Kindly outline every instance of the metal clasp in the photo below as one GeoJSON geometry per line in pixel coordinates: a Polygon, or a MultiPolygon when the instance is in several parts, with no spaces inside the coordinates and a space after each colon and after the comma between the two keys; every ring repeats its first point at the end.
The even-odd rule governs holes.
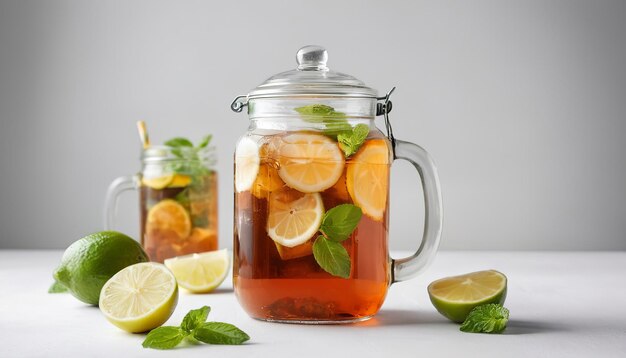
{"type": "Polygon", "coordinates": [[[245,106],[246,107],[248,105],[248,101],[247,96],[237,96],[233,101],[230,106],[231,110],[237,113],[241,112],[245,106]]]}
{"type": "Polygon", "coordinates": [[[385,96],[381,97],[377,97],[377,100],[383,100],[383,103],[377,103],[376,116],[383,115],[384,117],[385,125],[388,137],[392,145],[393,157],[396,158],[395,153],[395,139],[389,117],[389,113],[392,109],[392,103],[390,99],[391,94],[395,91],[396,87],[395,86],[388,92],[387,92],[385,96]]]}

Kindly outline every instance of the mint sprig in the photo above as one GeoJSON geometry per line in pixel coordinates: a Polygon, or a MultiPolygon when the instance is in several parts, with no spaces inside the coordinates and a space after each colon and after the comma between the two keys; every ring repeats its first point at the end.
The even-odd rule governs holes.
{"type": "Polygon", "coordinates": [[[323,133],[328,136],[336,140],[347,158],[356,153],[365,140],[369,133],[369,127],[365,124],[359,124],[353,127],[348,123],[346,113],[336,111],[333,107],[321,104],[314,104],[306,106],[295,108],[303,120],[312,123],[323,124],[323,133]]]}
{"type": "Polygon", "coordinates": [[[212,135],[208,135],[203,137],[199,144],[194,147],[193,143],[186,138],[180,137],[173,138],[165,142],[164,145],[170,147],[173,155],[182,160],[168,163],[168,169],[172,172],[191,176],[193,180],[200,176],[210,173],[211,171],[208,167],[215,163],[203,161],[200,157],[198,153],[202,150],[208,147],[212,138],[212,135]]]}
{"type": "Polygon", "coordinates": [[[318,236],[313,245],[313,254],[316,261],[320,266],[324,270],[332,275],[344,278],[349,278],[351,269],[351,260],[347,251],[341,243],[350,237],[360,221],[362,216],[362,212],[360,208],[351,204],[341,204],[328,211],[324,214],[320,228],[322,235],[318,236]]]}
{"type": "Polygon", "coordinates": [[[352,129],[338,134],[337,139],[339,146],[345,154],[346,159],[347,158],[356,153],[361,146],[363,144],[369,133],[369,127],[365,124],[358,124],[352,129]]]}
{"type": "Polygon", "coordinates": [[[473,308],[459,329],[464,332],[477,333],[494,333],[496,334],[501,333],[505,330],[509,315],[509,310],[504,307],[500,304],[486,304],[473,308]]]}
{"type": "Polygon", "coordinates": [[[201,308],[189,311],[179,327],[175,326],[164,326],[156,328],[149,332],[142,344],[144,348],[160,349],[162,350],[175,348],[184,340],[188,340],[192,342],[197,341],[209,344],[218,344],[239,345],[250,339],[247,334],[235,326],[231,324],[220,322],[206,322],[210,309],[208,305],[201,308]]]}
{"type": "Polygon", "coordinates": [[[189,311],[182,321],[180,328],[187,333],[191,333],[199,326],[206,322],[210,311],[210,306],[203,306],[201,308],[189,311]]]}
{"type": "Polygon", "coordinates": [[[295,109],[301,116],[302,120],[312,123],[324,124],[323,133],[331,138],[336,139],[339,134],[352,129],[351,125],[348,123],[346,113],[336,111],[333,107],[321,104],[315,104],[296,108],[295,109]]]}

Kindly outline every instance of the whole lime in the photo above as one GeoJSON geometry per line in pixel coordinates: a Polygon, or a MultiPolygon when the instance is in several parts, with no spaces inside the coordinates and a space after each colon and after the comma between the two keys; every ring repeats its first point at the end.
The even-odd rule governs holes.
{"type": "Polygon", "coordinates": [[[64,253],[60,264],[53,274],[54,278],[68,289],[73,296],[88,304],[97,305],[99,301],[100,292],[103,286],[111,277],[124,268],[137,263],[149,261],[148,256],[137,241],[121,233],[113,231],[104,231],[88,235],[70,245],[64,253]]]}

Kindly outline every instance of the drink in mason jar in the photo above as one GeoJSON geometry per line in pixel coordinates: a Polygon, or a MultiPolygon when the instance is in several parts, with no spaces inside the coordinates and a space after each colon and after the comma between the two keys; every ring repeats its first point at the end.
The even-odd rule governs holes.
{"type": "Polygon", "coordinates": [[[360,140],[342,146],[335,136],[313,131],[296,131],[277,133],[251,134],[240,139],[236,153],[235,183],[234,286],[239,302],[252,317],[266,320],[287,321],[355,321],[368,318],[377,312],[382,304],[391,281],[387,242],[390,146],[386,138],[379,131],[366,128],[360,140]]]}
{"type": "Polygon", "coordinates": [[[216,173],[212,171],[199,175],[171,174],[149,179],[144,178],[141,182],[140,193],[141,233],[142,245],[152,261],[162,262],[168,258],[193,253],[217,250],[217,178],[216,173]]]}

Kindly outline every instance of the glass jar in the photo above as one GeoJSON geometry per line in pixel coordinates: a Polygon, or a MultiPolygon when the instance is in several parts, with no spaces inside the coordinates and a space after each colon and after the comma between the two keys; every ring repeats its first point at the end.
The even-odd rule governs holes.
{"type": "Polygon", "coordinates": [[[389,95],[378,97],[377,92],[351,76],[329,70],[326,65],[328,52],[318,46],[305,46],[297,52],[298,68],[272,77],[245,96],[237,97],[230,107],[237,112],[247,107],[250,124],[247,132],[238,142],[235,155],[234,262],[233,276],[234,290],[241,305],[250,316],[261,320],[304,323],[330,323],[353,322],[370,318],[380,309],[390,284],[413,277],[423,270],[433,257],[439,243],[442,224],[442,204],[437,172],[428,154],[418,145],[394,139],[388,117],[391,106],[389,95]],[[389,258],[388,241],[390,166],[394,159],[405,159],[412,163],[420,174],[425,200],[425,227],[423,239],[418,251],[410,257],[398,260],[389,258]],[[377,115],[384,115],[388,136],[378,129],[373,121],[377,115]]]}
{"type": "Polygon", "coordinates": [[[129,190],[138,190],[140,207],[140,232],[141,244],[152,261],[161,262],[172,257],[201,252],[216,250],[218,246],[217,197],[217,174],[213,168],[215,163],[214,147],[200,149],[185,147],[150,146],[142,151],[141,159],[142,169],[138,175],[121,177],[113,181],[108,190],[105,208],[105,228],[108,230],[114,227],[115,212],[117,199],[122,192],[129,190]]]}

